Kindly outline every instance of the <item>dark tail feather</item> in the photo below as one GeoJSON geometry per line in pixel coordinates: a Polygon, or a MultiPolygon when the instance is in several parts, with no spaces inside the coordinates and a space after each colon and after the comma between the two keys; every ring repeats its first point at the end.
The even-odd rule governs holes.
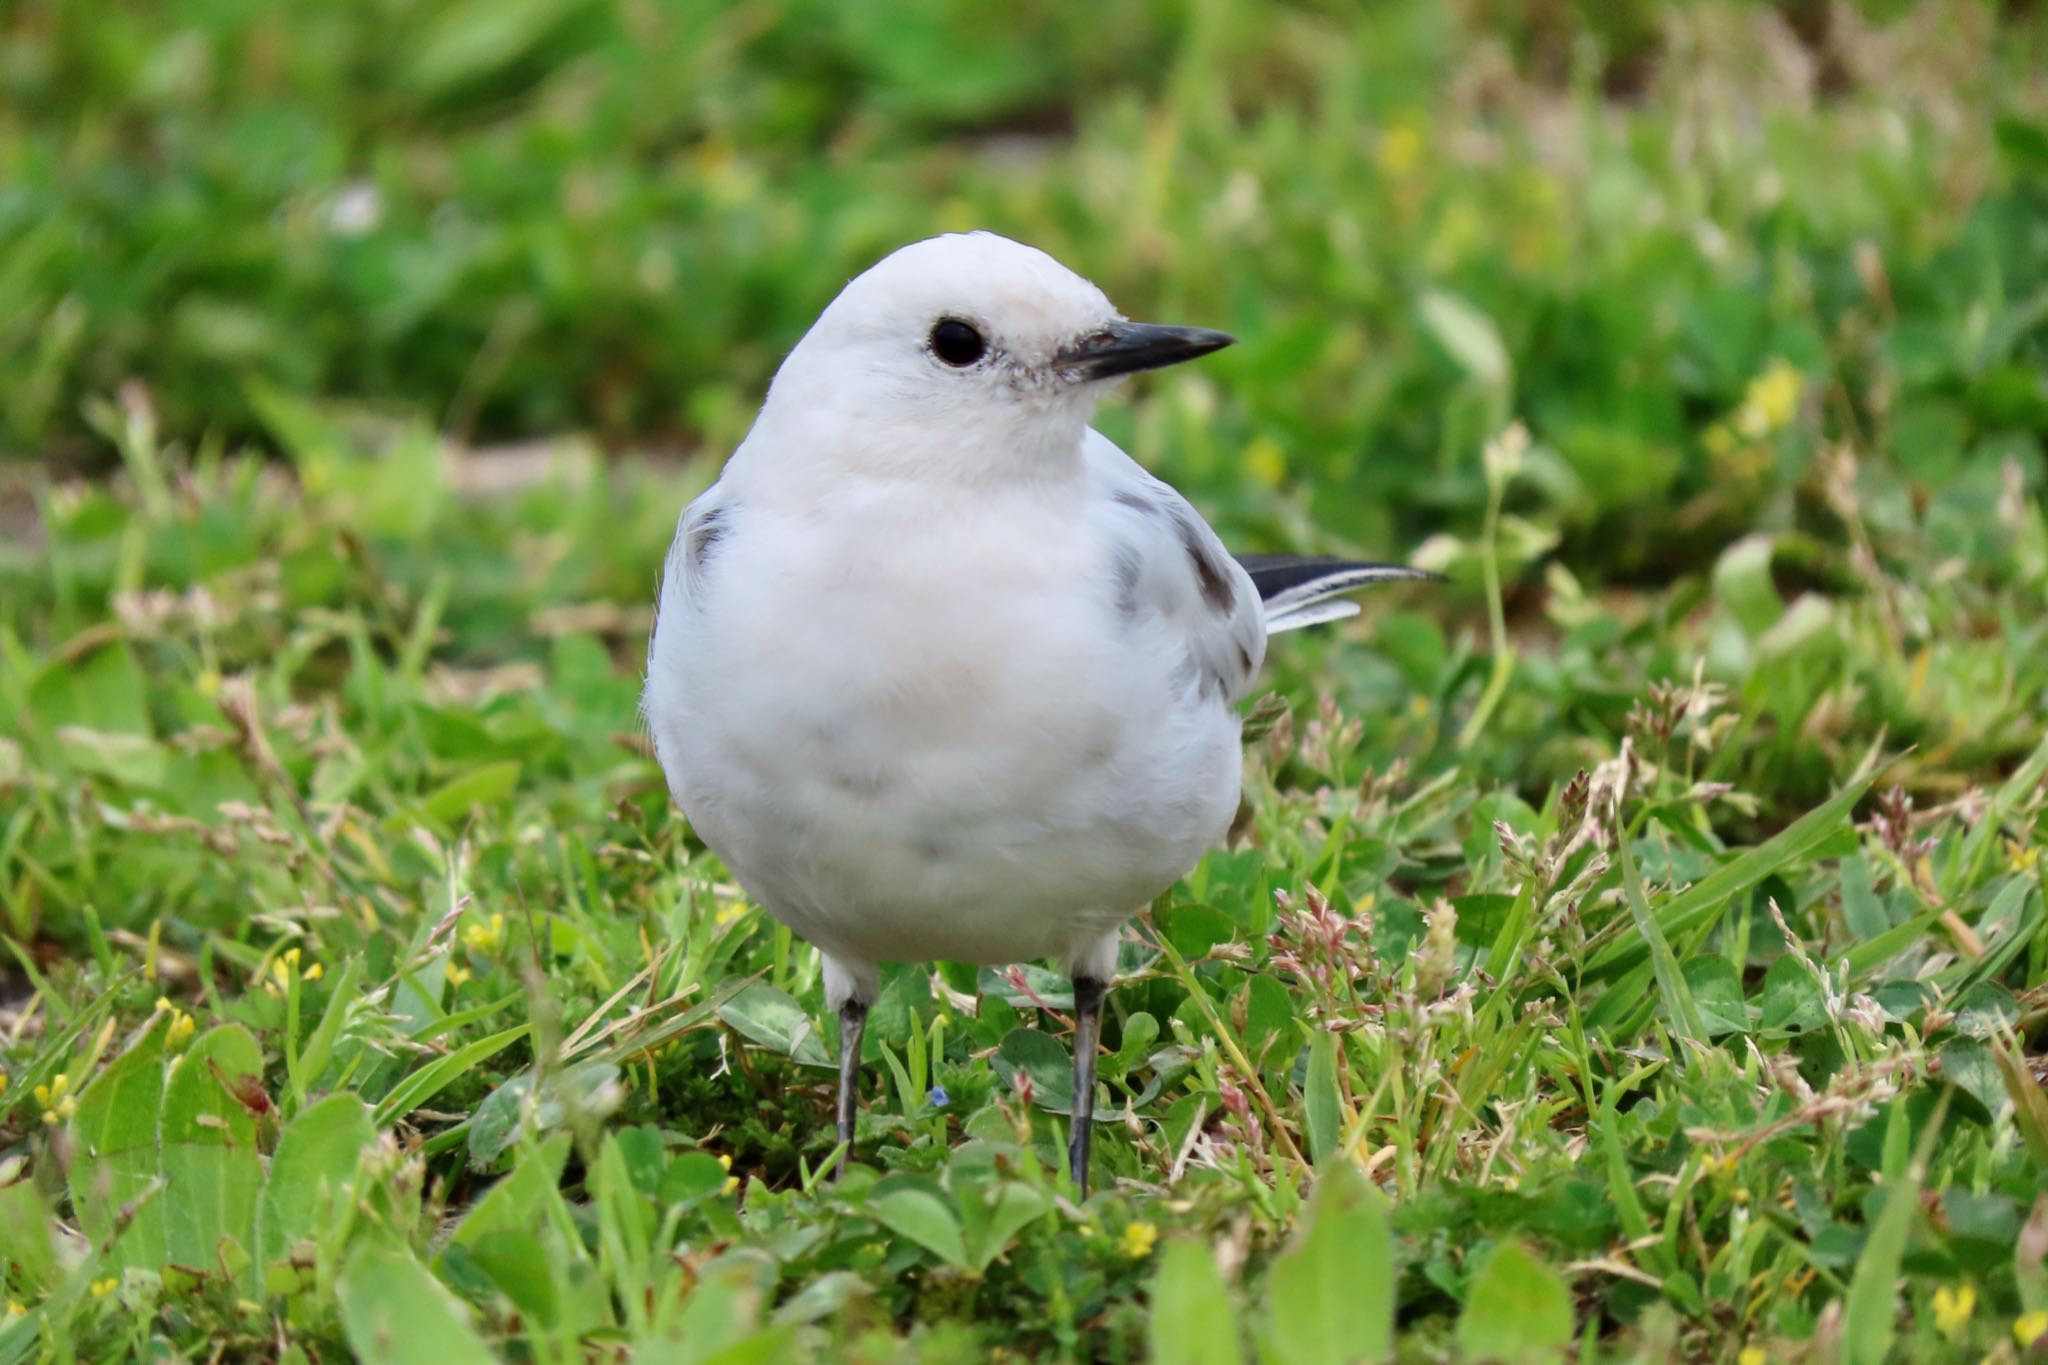
{"type": "Polygon", "coordinates": [[[1358,605],[1344,599],[1345,594],[1373,584],[1396,581],[1441,580],[1440,575],[1400,565],[1347,560],[1327,557],[1275,554],[1249,554],[1236,557],[1251,576],[1264,605],[1268,632],[1274,633],[1356,614],[1358,605]]]}

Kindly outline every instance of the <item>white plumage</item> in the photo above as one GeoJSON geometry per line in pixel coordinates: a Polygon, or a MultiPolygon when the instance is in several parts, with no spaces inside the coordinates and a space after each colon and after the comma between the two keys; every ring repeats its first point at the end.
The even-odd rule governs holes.
{"type": "MultiPolygon", "coordinates": [[[[1055,959],[1080,983],[1108,980],[1122,923],[1195,864],[1226,831],[1240,795],[1239,702],[1262,662],[1269,625],[1259,586],[1185,500],[1087,425],[1105,379],[1216,349],[1222,334],[1127,324],[1098,289],[1035,249],[981,232],[906,246],[849,284],[787,358],[752,430],[715,485],[684,510],[663,574],[643,705],[661,765],[691,824],[753,898],[824,952],[827,993],[855,1040],[882,961],[1055,959]]],[[[1283,627],[1328,618],[1331,593],[1408,570],[1288,559],[1271,610],[1283,627]]],[[[851,1059],[842,1083],[841,1134],[851,1137],[851,1059]]],[[[1077,1180],[1086,1176],[1085,1123],[1077,1121],[1077,1180]]],[[[1092,1099],[1092,1014],[1085,1090],[1092,1099]]]]}

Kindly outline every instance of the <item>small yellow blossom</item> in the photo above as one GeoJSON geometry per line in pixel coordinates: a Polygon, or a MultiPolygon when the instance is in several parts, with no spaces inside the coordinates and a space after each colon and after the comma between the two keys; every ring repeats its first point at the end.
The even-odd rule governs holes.
{"type": "Polygon", "coordinates": [[[1126,1226],[1122,1235],[1121,1248],[1124,1255],[1132,1259],[1143,1259],[1150,1254],[1158,1238],[1158,1228],[1150,1221],[1135,1221],[1126,1226]]]}
{"type": "Polygon", "coordinates": [[[12,1317],[24,1316],[28,1310],[20,1302],[11,1299],[6,1302],[6,1315],[12,1317]]]}
{"type": "Polygon", "coordinates": [[[1242,462],[1255,481],[1268,488],[1278,487],[1285,479],[1286,469],[1284,454],[1279,445],[1268,436],[1260,435],[1249,442],[1242,462]]]}
{"type": "Polygon", "coordinates": [[[49,1127],[73,1116],[76,1110],[76,1099],[69,1094],[69,1082],[67,1074],[59,1073],[49,1083],[36,1086],[33,1093],[42,1111],[42,1122],[49,1127]]]}
{"type": "MultiPolygon", "coordinates": [[[[731,1194],[737,1190],[740,1182],[737,1177],[728,1175],[721,1187],[721,1194],[731,1194]]],[[[721,1168],[729,1172],[732,1165],[732,1157],[728,1154],[720,1154],[717,1158],[721,1168]]]]}
{"type": "Polygon", "coordinates": [[[503,943],[505,922],[502,914],[494,913],[489,916],[488,924],[473,924],[464,930],[464,942],[474,951],[485,954],[495,953],[503,943]]]}
{"type": "Polygon", "coordinates": [[[1764,1349],[1753,1344],[1742,1348],[1737,1357],[1737,1365],[1764,1365],[1768,1358],[1764,1349]]]}
{"type": "Polygon", "coordinates": [[[2048,1333],[2048,1311],[2038,1310],[2023,1315],[2014,1321],[2012,1330],[2015,1341],[2023,1348],[2030,1346],[2038,1340],[2044,1333],[2048,1333]]]}
{"type": "Polygon", "coordinates": [[[165,1044],[167,1048],[177,1048],[189,1039],[196,1030],[196,1021],[191,1014],[182,1010],[173,1010],[171,1018],[165,1033],[165,1044]]]}
{"type": "Polygon", "coordinates": [[[324,964],[316,962],[307,967],[301,977],[306,981],[319,981],[324,975],[324,964]]]}
{"type": "Polygon", "coordinates": [[[2023,845],[2018,841],[2008,839],[2006,843],[2008,858],[2008,870],[2014,873],[2023,874],[2033,873],[2039,860],[2040,850],[2039,845],[2023,845]]]}
{"type": "Polygon", "coordinates": [[[157,1013],[172,1011],[175,1007],[173,1002],[166,996],[160,995],[155,1002],[154,1009],[157,1013]]]}
{"type": "Polygon", "coordinates": [[[743,900],[736,900],[727,904],[719,906],[714,913],[714,922],[716,926],[722,928],[748,915],[752,909],[749,903],[743,900]]]}
{"type": "Polygon", "coordinates": [[[90,1291],[93,1297],[102,1299],[118,1287],[119,1282],[118,1277],[111,1276],[91,1282],[90,1291]]]}
{"type": "Polygon", "coordinates": [[[1933,1298],[1933,1311],[1936,1328],[1940,1334],[1953,1340],[1961,1337],[1972,1315],[1975,1304],[1975,1294],[1973,1285],[1965,1283],[1957,1287],[1941,1286],[1936,1288],[1933,1298]]]}
{"type": "Polygon", "coordinates": [[[0,1095],[4,1095],[9,1087],[10,1083],[10,1078],[6,1072],[0,1072],[0,1095]]]}
{"type": "Polygon", "coordinates": [[[456,963],[449,963],[445,971],[445,980],[450,987],[458,988],[473,979],[473,974],[468,968],[456,963]]]}
{"type": "Polygon", "coordinates": [[[1749,440],[1762,440],[1786,428],[1796,413],[1804,380],[1798,371],[1780,358],[1772,361],[1765,371],[1750,383],[1735,417],[1736,429],[1749,440]]]}
{"type": "Polygon", "coordinates": [[[1405,179],[1414,173],[1421,163],[1425,150],[1421,134],[1412,122],[1404,120],[1384,130],[1378,140],[1375,159],[1382,173],[1390,179],[1405,179]]]}

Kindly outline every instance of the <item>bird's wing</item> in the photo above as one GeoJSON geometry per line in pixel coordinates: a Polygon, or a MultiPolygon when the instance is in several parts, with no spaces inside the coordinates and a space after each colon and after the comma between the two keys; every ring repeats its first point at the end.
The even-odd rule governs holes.
{"type": "Polygon", "coordinates": [[[1115,598],[1120,614],[1135,626],[1160,626],[1187,649],[1187,658],[1203,690],[1232,703],[1246,695],[1264,657],[1266,626],[1259,591],[1248,571],[1229,555],[1212,529],[1178,492],[1146,471],[1108,439],[1091,430],[1084,448],[1091,478],[1091,513],[1107,537],[1115,598]]]}
{"type": "Polygon", "coordinates": [[[1272,634],[1357,614],[1359,607],[1343,595],[1381,582],[1438,579],[1440,575],[1399,565],[1325,557],[1276,554],[1250,554],[1236,556],[1256,586],[1263,603],[1267,633],[1272,634]]]}
{"type": "Polygon", "coordinates": [[[648,645],[648,668],[651,675],[654,668],[665,613],[692,610],[706,571],[721,539],[730,531],[735,509],[720,485],[714,484],[684,508],[679,517],[676,535],[664,560],[657,588],[655,614],[648,645]]]}

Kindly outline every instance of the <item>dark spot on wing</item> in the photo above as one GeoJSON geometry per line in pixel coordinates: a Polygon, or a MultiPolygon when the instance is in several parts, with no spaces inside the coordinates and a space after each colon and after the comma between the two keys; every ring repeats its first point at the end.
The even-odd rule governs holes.
{"type": "Polygon", "coordinates": [[[1185,514],[1177,514],[1175,518],[1177,527],[1195,573],[1202,597],[1219,614],[1228,615],[1235,607],[1235,592],[1224,567],[1217,563],[1211,551],[1206,548],[1194,523],[1185,514]]]}
{"type": "Polygon", "coordinates": [[[1240,641],[1236,646],[1241,668],[1247,677],[1251,675],[1254,669],[1253,661],[1250,652],[1240,641]]]}
{"type": "Polygon", "coordinates": [[[1129,489],[1116,489],[1112,495],[1113,500],[1122,506],[1146,515],[1157,515],[1161,509],[1157,503],[1142,493],[1129,489]]]}
{"type": "Polygon", "coordinates": [[[712,551],[725,533],[724,518],[726,509],[714,507],[706,511],[690,528],[686,534],[685,551],[693,574],[702,574],[712,551]]]}
{"type": "Polygon", "coordinates": [[[1142,556],[1136,548],[1127,544],[1120,544],[1115,547],[1113,569],[1116,591],[1116,607],[1121,617],[1128,622],[1140,615],[1141,605],[1136,591],[1142,572],[1142,556]]]}

